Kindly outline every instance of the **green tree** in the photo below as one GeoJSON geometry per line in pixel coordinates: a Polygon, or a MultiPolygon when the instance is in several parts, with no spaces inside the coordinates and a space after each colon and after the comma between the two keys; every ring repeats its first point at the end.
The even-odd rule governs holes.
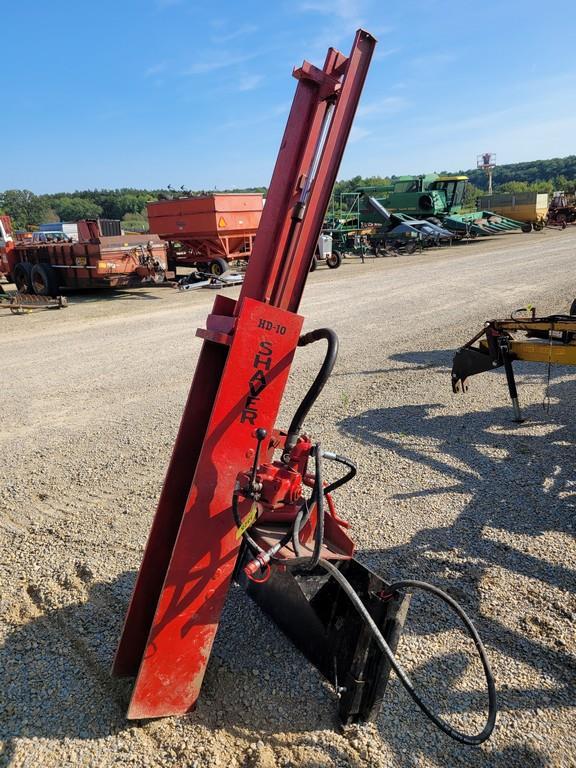
{"type": "Polygon", "coordinates": [[[503,184],[498,187],[498,191],[501,192],[512,193],[510,194],[526,192],[530,191],[530,183],[523,181],[510,181],[503,184]]]}
{"type": "Polygon", "coordinates": [[[102,208],[94,202],[80,198],[65,196],[53,201],[53,206],[62,221],[77,221],[81,219],[95,219],[100,217],[102,213],[102,208]]]}
{"type": "Polygon", "coordinates": [[[463,208],[472,211],[476,210],[477,200],[482,195],[486,194],[485,190],[479,188],[473,184],[469,182],[466,186],[463,203],[463,208]]]}
{"type": "Polygon", "coordinates": [[[28,190],[14,190],[7,190],[0,194],[0,208],[11,217],[15,229],[25,229],[29,227],[36,226],[45,221],[48,215],[49,208],[44,200],[28,190]]]}

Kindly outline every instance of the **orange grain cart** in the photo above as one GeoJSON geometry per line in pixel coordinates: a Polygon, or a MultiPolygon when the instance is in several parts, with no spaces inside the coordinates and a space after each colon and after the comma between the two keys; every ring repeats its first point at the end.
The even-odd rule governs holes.
{"type": "Polygon", "coordinates": [[[147,204],[150,231],[169,243],[168,255],[171,269],[178,265],[203,268],[218,276],[228,268],[228,261],[249,258],[262,213],[263,203],[261,194],[215,194],[201,197],[190,197],[152,202],[147,204]]]}

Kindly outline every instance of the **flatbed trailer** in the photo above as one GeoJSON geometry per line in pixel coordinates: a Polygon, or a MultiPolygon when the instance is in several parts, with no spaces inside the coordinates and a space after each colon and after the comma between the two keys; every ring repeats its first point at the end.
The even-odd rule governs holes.
{"type": "Polygon", "coordinates": [[[88,222],[88,238],[81,242],[42,243],[18,242],[14,240],[9,220],[3,216],[0,222],[0,273],[14,283],[20,293],[42,296],[57,296],[61,289],[77,289],[133,286],[148,282],[160,282],[171,276],[167,268],[166,245],[156,235],[127,235],[101,236],[96,222],[88,222]]]}

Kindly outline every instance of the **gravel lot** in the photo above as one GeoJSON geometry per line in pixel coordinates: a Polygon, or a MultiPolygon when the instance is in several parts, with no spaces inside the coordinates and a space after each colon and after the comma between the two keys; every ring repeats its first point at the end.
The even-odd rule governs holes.
{"type": "MultiPolygon", "coordinates": [[[[549,412],[543,409],[547,372],[543,366],[517,365],[520,396],[528,422],[514,425],[502,372],[475,377],[466,396],[452,396],[449,375],[453,350],[479,330],[481,323],[531,302],[542,312],[566,311],[575,294],[576,227],[566,231],[514,235],[409,257],[347,262],[338,271],[320,269],[310,277],[302,307],[307,329],[329,324],[340,336],[341,352],[334,375],[306,426],[328,448],[350,456],[361,466],[357,479],[337,493],[338,511],[352,522],[360,559],[390,578],[423,578],[449,590],[473,616],[488,648],[499,690],[501,712],[493,738],[481,748],[462,747],[431,727],[394,678],[375,726],[337,730],[334,693],[236,587],[231,591],[196,713],[142,724],[124,720],[131,684],[108,676],[111,662],[200,347],[194,330],[203,324],[214,297],[211,292],[183,293],[160,287],[73,297],[69,309],[18,316],[1,314],[0,520],[1,648],[0,655],[0,766],[185,766],[189,768],[328,768],[334,766],[576,766],[574,620],[576,616],[574,518],[576,491],[574,402],[576,374],[568,368],[552,369],[549,412]]],[[[481,675],[461,631],[417,599],[398,654],[446,718],[470,729],[481,722],[484,702],[481,675]]],[[[284,405],[286,422],[318,367],[322,349],[299,350],[284,405]]]]}

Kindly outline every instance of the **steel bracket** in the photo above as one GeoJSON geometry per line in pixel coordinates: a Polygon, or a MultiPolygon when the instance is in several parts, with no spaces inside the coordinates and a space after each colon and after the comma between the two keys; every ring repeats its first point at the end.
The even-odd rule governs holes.
{"type": "MultiPolygon", "coordinates": [[[[345,724],[375,720],[380,710],[390,671],[390,664],[377,644],[371,631],[339,584],[320,567],[310,571],[272,566],[270,578],[264,583],[256,583],[247,579],[242,569],[252,557],[247,548],[243,548],[235,573],[236,580],[245,588],[247,593],[278,626],[293,643],[335,688],[339,700],[338,711],[340,720],[345,724]]],[[[354,559],[338,561],[338,566],[368,609],[392,650],[396,650],[409,605],[409,596],[402,593],[387,596],[388,584],[375,573],[354,559]]]]}

